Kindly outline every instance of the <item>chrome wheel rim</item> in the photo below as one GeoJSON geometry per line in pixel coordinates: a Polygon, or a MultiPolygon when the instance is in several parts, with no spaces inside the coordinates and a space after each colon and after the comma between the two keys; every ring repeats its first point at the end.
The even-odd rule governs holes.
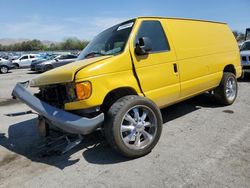
{"type": "Polygon", "coordinates": [[[7,73],[8,72],[8,68],[3,66],[2,68],[1,66],[1,72],[3,73],[7,73]]]}
{"type": "Polygon", "coordinates": [[[156,135],[157,129],[157,119],[154,113],[149,107],[142,105],[137,105],[128,110],[123,117],[120,130],[121,136],[123,142],[128,148],[136,150],[142,149],[146,147],[152,143],[156,135]]]}
{"type": "Polygon", "coordinates": [[[228,100],[233,101],[235,98],[237,90],[237,87],[235,79],[232,77],[231,77],[227,80],[226,87],[226,96],[228,100]]]}

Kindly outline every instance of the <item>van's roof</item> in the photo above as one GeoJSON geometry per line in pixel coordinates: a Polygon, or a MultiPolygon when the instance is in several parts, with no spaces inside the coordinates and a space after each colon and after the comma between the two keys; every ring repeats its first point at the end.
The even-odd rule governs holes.
{"type": "Polygon", "coordinates": [[[169,17],[155,16],[140,16],[136,18],[152,18],[165,19],[169,19],[184,20],[198,21],[207,22],[215,23],[224,24],[228,24],[224,22],[213,21],[209,20],[196,19],[186,18],[171,17],[169,17]]]}

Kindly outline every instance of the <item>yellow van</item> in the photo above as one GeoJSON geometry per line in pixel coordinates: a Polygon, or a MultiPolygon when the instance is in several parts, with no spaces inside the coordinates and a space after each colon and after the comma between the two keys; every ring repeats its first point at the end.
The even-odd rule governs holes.
{"type": "Polygon", "coordinates": [[[241,74],[240,56],[237,43],[230,29],[225,23],[188,19],[156,17],[139,17],[116,25],[102,32],[94,38],[80,54],[77,61],[42,74],[29,82],[30,87],[39,87],[40,91],[34,96],[27,91],[23,84],[18,83],[13,91],[13,96],[18,98],[39,113],[39,125],[44,124],[57,127],[65,132],[82,135],[86,135],[98,129],[103,129],[107,140],[111,146],[122,154],[129,157],[138,157],[149,153],[157,143],[160,137],[163,123],[160,109],[167,106],[208,91],[212,91],[220,100],[223,105],[230,105],[235,101],[237,94],[237,79],[241,74]]]}

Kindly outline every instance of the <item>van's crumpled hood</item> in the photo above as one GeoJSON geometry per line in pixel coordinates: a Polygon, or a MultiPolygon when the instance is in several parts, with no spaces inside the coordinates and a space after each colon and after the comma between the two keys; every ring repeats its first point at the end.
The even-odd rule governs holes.
{"type": "Polygon", "coordinates": [[[32,87],[36,87],[44,85],[49,85],[53,84],[70,82],[74,80],[74,77],[76,72],[90,64],[98,62],[111,57],[112,56],[101,56],[99,57],[91,58],[78,61],[62,66],[44,73],[36,77],[30,81],[30,86],[32,87]]]}

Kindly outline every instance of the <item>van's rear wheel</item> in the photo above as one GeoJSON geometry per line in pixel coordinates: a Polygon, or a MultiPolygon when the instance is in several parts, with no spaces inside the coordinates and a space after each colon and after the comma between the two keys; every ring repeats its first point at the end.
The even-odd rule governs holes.
{"type": "Polygon", "coordinates": [[[237,80],[234,74],[233,73],[225,72],[223,75],[220,85],[215,90],[215,94],[218,98],[220,102],[224,105],[232,105],[235,100],[237,96],[238,90],[237,80]]]}
{"type": "Polygon", "coordinates": [[[105,135],[107,140],[111,146],[123,155],[127,157],[139,157],[145,155],[151,151],[157,143],[160,137],[162,129],[162,119],[160,111],[154,103],[147,99],[139,96],[130,95],[121,98],[116,102],[112,105],[107,114],[107,118],[104,127],[105,135]]]}

